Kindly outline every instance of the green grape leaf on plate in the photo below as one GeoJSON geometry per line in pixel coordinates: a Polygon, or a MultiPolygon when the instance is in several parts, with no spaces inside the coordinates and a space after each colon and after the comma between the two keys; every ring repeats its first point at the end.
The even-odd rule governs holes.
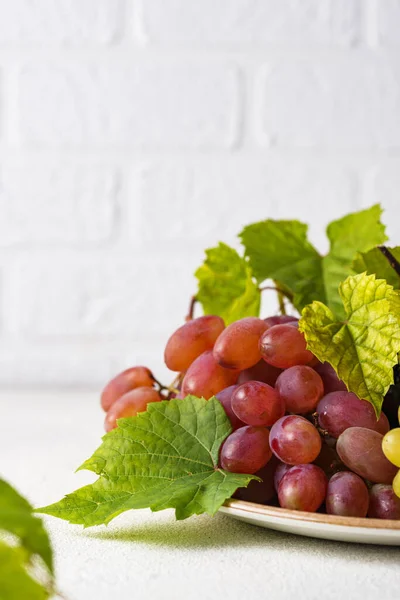
{"type": "Polygon", "coordinates": [[[4,480],[0,480],[0,599],[5,600],[20,600],[24,599],[39,600],[50,597],[53,584],[53,560],[50,542],[41,520],[32,514],[34,508],[4,480]],[[9,538],[14,541],[9,543],[9,538]]]}
{"type": "Polygon", "coordinates": [[[198,280],[198,292],[196,296],[202,305],[205,314],[213,314],[221,316],[227,324],[247,316],[258,316],[260,309],[260,292],[253,278],[251,269],[246,261],[232,248],[221,242],[217,247],[206,250],[206,258],[202,266],[198,268],[195,274],[198,280]]]}
{"type": "Polygon", "coordinates": [[[378,417],[386,393],[393,381],[393,367],[397,362],[397,354],[400,350],[400,295],[384,280],[378,279],[373,275],[362,274],[350,276],[338,287],[343,307],[344,319],[337,318],[327,306],[317,300],[304,308],[299,324],[299,329],[304,333],[308,347],[322,362],[327,361],[334,367],[340,379],[344,381],[348,389],[361,398],[371,402],[378,417]]]}
{"type": "MultiPolygon", "coordinates": [[[[374,274],[379,278],[385,280],[396,289],[400,289],[400,277],[390,265],[388,260],[377,247],[365,253],[358,253],[355,258],[353,264],[353,268],[357,273],[366,272],[369,274],[374,274]]],[[[400,247],[389,248],[388,249],[396,260],[400,262],[400,247]]]]}
{"type": "Polygon", "coordinates": [[[118,420],[118,427],[104,436],[102,444],[81,468],[93,471],[100,476],[96,482],[79,489],[57,503],[37,510],[43,513],[55,516],[86,527],[95,525],[106,524],[121,513],[130,509],[150,508],[155,511],[174,507],[177,519],[184,519],[195,514],[207,513],[213,515],[238,487],[245,487],[256,476],[226,472],[218,467],[219,451],[223,441],[231,432],[231,425],[220,402],[215,397],[207,401],[190,395],[183,399],[149,404],[147,411],[134,417],[118,420]]]}
{"type": "Polygon", "coordinates": [[[353,273],[353,260],[358,252],[365,252],[386,240],[385,229],[380,220],[382,210],[378,204],[368,209],[353,213],[331,223],[326,230],[330,243],[330,250],[326,256],[320,255],[307,239],[307,226],[299,221],[280,221],[268,220],[245,227],[240,235],[250,267],[260,283],[266,279],[272,279],[292,293],[294,306],[300,311],[308,304],[316,300],[324,303],[339,316],[344,316],[343,308],[338,289],[340,282],[353,273]]]}

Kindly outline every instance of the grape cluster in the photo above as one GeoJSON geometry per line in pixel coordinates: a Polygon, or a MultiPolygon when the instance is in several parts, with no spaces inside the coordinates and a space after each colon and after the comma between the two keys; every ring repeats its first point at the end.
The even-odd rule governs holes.
{"type": "Polygon", "coordinates": [[[305,338],[298,328],[298,318],[291,316],[275,316],[264,319],[247,317],[226,326],[219,316],[208,315],[189,320],[172,335],[167,343],[164,356],[167,367],[178,373],[174,384],[168,388],[161,385],[147,368],[140,366],[123,371],[107,385],[102,394],[101,403],[106,413],[105,427],[108,432],[117,426],[117,418],[133,416],[146,409],[148,403],[184,397],[190,394],[208,399],[215,396],[223,406],[233,430],[220,449],[220,466],[229,472],[256,474],[262,481],[252,481],[248,488],[237,490],[235,497],[252,502],[278,505],[284,508],[311,512],[323,510],[332,515],[400,519],[400,472],[396,475],[400,462],[400,428],[390,430],[388,419],[383,412],[377,421],[372,404],[349,392],[328,363],[321,364],[307,348],[305,338]]]}

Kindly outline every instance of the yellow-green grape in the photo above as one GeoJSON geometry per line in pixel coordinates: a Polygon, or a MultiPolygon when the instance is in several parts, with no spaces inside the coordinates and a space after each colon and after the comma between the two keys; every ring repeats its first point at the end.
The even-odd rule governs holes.
{"type": "Polygon", "coordinates": [[[395,477],[393,481],[393,489],[396,495],[400,498],[400,470],[395,477]]]}
{"type": "MultiPolygon", "coordinates": [[[[386,457],[390,462],[400,468],[400,428],[396,428],[389,431],[384,437],[382,441],[382,450],[386,457]]],[[[399,483],[400,486],[400,480],[399,483]]]]}

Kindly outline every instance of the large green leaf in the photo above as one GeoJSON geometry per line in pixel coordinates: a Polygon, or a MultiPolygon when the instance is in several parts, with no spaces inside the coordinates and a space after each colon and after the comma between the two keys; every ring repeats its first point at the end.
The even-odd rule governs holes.
{"type": "Polygon", "coordinates": [[[154,511],[170,508],[175,508],[177,519],[183,519],[195,514],[208,513],[213,515],[238,487],[246,487],[255,476],[230,473],[219,468],[218,461],[221,444],[231,431],[231,426],[223,408],[217,399],[213,398],[208,401],[188,395],[185,399],[150,404],[147,411],[132,418],[119,420],[117,428],[104,436],[102,444],[90,459],[85,462],[81,468],[91,470],[101,476],[94,484],[86,486],[67,496],[59,502],[38,511],[87,526],[107,523],[125,510],[149,507],[154,511]]]}
{"type": "Polygon", "coordinates": [[[221,243],[219,245],[206,251],[206,259],[203,264],[195,273],[199,283],[197,298],[202,304],[205,314],[215,314],[221,316],[227,324],[247,316],[258,316],[260,308],[260,292],[253,279],[251,269],[247,263],[236,251],[225,244],[221,243]]]}
{"type": "Polygon", "coordinates": [[[327,361],[334,367],[340,379],[344,381],[349,390],[361,398],[370,401],[379,415],[384,397],[393,381],[393,367],[397,362],[397,354],[400,350],[400,295],[384,280],[376,279],[374,275],[361,274],[348,277],[339,287],[345,319],[338,319],[328,307],[317,301],[304,308],[298,327],[304,333],[308,347],[322,362],[327,361]]]}
{"type": "Polygon", "coordinates": [[[245,254],[253,271],[259,282],[269,279],[276,280],[293,294],[295,307],[300,311],[308,304],[315,300],[324,302],[339,316],[343,316],[343,309],[338,290],[339,283],[349,275],[353,274],[352,263],[357,252],[364,252],[385,241],[384,226],[380,223],[381,209],[378,204],[370,208],[347,216],[331,223],[326,230],[330,243],[330,251],[326,256],[322,257],[307,239],[307,226],[299,221],[278,221],[268,220],[245,227],[240,236],[245,248],[245,254]]]}
{"type": "Polygon", "coordinates": [[[0,541],[0,596],[1,600],[45,600],[50,597],[48,590],[35,580],[31,576],[27,570],[26,556],[21,548],[12,547],[0,541]]]}

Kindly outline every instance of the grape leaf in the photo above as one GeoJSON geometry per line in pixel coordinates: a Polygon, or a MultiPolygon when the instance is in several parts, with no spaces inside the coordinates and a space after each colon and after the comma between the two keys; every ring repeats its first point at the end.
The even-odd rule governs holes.
{"type": "MultiPolygon", "coordinates": [[[[400,277],[390,265],[388,260],[378,248],[374,248],[366,253],[358,253],[353,263],[353,268],[356,272],[360,273],[365,271],[370,274],[374,274],[379,278],[384,279],[396,289],[400,289],[400,277]]],[[[388,248],[388,249],[397,260],[400,261],[400,247],[388,248]]]]}
{"type": "Polygon", "coordinates": [[[251,268],[259,282],[269,279],[275,280],[281,285],[289,289],[294,296],[293,301],[296,308],[300,311],[308,304],[315,300],[324,302],[338,315],[343,316],[343,309],[338,290],[339,283],[354,272],[352,268],[353,259],[358,251],[366,251],[386,240],[384,226],[380,223],[381,209],[378,204],[370,208],[347,216],[331,223],[326,230],[330,243],[330,252],[322,257],[307,239],[307,226],[299,221],[278,221],[268,220],[245,227],[239,236],[245,247],[245,255],[248,259],[251,268]]]}
{"type": "Polygon", "coordinates": [[[246,261],[232,248],[221,242],[217,247],[206,250],[206,259],[201,267],[195,273],[199,283],[197,297],[202,305],[205,314],[215,314],[221,316],[227,324],[247,316],[258,316],[260,309],[260,292],[252,276],[252,272],[246,261]]]}
{"type": "Polygon", "coordinates": [[[378,417],[384,397],[393,381],[393,367],[397,362],[397,354],[400,349],[400,294],[384,280],[378,279],[373,275],[362,274],[350,276],[339,286],[339,292],[343,305],[343,311],[346,316],[344,320],[337,319],[329,308],[319,301],[315,301],[304,308],[299,324],[299,329],[304,333],[308,347],[322,362],[327,361],[334,367],[340,379],[344,381],[348,389],[361,398],[372,402],[378,417]]]}
{"type": "Polygon", "coordinates": [[[4,541],[0,541],[0,599],[5,600],[15,600],[25,598],[35,600],[49,597],[52,585],[53,565],[52,552],[49,539],[41,520],[33,515],[31,505],[6,482],[0,479],[0,533],[11,534],[15,540],[15,545],[7,545],[4,541]],[[47,571],[47,585],[43,585],[34,578],[38,570],[31,567],[36,564],[40,558],[47,571]]]}
{"type": "Polygon", "coordinates": [[[58,503],[39,509],[39,512],[55,516],[86,527],[107,523],[126,510],[150,507],[154,511],[170,508],[175,509],[177,519],[183,519],[195,514],[207,513],[213,515],[238,487],[246,487],[251,480],[257,478],[251,475],[229,473],[218,468],[219,451],[222,443],[231,431],[231,426],[223,408],[216,398],[206,399],[188,396],[184,399],[149,404],[147,411],[134,417],[119,420],[117,428],[104,436],[102,445],[80,468],[94,471],[100,477],[93,485],[88,485],[67,496],[58,503]]]}

